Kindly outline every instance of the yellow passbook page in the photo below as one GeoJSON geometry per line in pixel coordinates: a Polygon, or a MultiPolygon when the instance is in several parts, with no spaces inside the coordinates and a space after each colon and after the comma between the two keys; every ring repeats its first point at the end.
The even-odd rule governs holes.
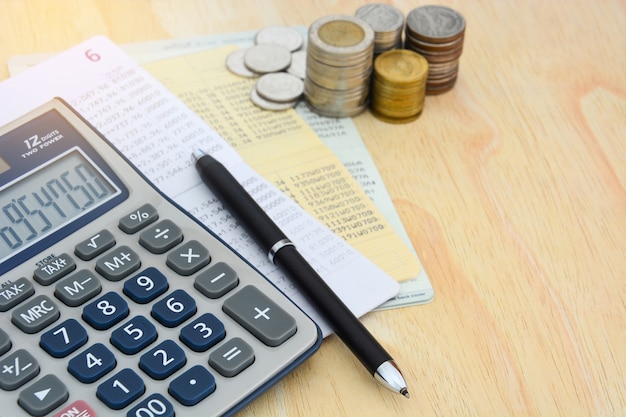
{"type": "MultiPolygon", "coordinates": [[[[244,160],[260,174],[273,183],[312,215],[349,243],[398,282],[416,277],[420,270],[419,262],[335,155],[293,109],[277,112],[263,110],[252,104],[248,96],[256,80],[235,76],[224,67],[226,58],[237,46],[228,46],[145,64],[145,68],[200,116],[240,153],[244,160]]],[[[332,257],[332,248],[328,248],[328,257],[332,257]]]]}

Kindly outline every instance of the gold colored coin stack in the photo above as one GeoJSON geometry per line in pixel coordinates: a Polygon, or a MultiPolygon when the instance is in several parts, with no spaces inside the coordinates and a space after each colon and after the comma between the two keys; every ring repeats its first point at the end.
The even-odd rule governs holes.
{"type": "Polygon", "coordinates": [[[426,89],[426,82],[429,71],[429,63],[424,57],[415,52],[404,49],[398,49],[385,52],[378,56],[374,63],[374,72],[372,86],[372,94],[371,111],[378,118],[389,123],[405,123],[416,119],[423,109],[426,89]]]}
{"type": "Polygon", "coordinates": [[[465,18],[455,10],[442,6],[430,5],[416,8],[407,14],[405,33],[405,48],[416,52],[425,57],[429,63],[429,73],[426,88],[426,94],[433,95],[449,91],[456,84],[460,58],[463,48],[465,28],[465,18]]]}
{"type": "Polygon", "coordinates": [[[310,27],[308,33],[307,65],[304,89],[304,96],[309,107],[318,114],[329,117],[349,117],[359,114],[367,107],[370,81],[373,63],[374,30],[361,19],[352,16],[332,15],[318,19],[310,27]]]}

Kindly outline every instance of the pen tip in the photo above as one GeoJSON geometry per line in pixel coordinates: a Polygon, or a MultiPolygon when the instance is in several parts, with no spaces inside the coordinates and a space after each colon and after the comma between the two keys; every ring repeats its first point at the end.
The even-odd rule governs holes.
{"type": "Polygon", "coordinates": [[[203,151],[199,149],[195,149],[192,153],[192,155],[197,162],[201,157],[206,155],[207,154],[203,151]]]}
{"type": "Polygon", "coordinates": [[[402,388],[400,392],[401,394],[407,398],[410,398],[410,395],[407,389],[408,388],[402,388]]]}

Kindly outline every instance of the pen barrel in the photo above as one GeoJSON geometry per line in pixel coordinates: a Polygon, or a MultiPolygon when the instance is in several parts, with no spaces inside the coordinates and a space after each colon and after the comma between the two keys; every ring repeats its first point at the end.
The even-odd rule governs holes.
{"type": "Polygon", "coordinates": [[[254,221],[258,219],[269,219],[266,213],[222,164],[210,156],[206,155],[196,160],[196,168],[202,180],[213,192],[224,205],[244,227],[244,228],[267,255],[273,244],[285,238],[284,233],[271,221],[254,221]]]}
{"type": "MultiPolygon", "coordinates": [[[[392,358],[352,312],[318,274],[292,244],[280,247],[273,256],[273,261],[301,291],[330,326],[373,376],[378,367],[392,358]]],[[[223,165],[208,154],[197,158],[196,167],[203,181],[238,220],[267,255],[274,245],[287,237],[223,165]]]]}
{"type": "Polygon", "coordinates": [[[286,246],[279,250],[274,257],[274,262],[299,288],[303,294],[307,298],[335,332],[340,339],[350,348],[353,353],[368,370],[373,375],[380,365],[393,359],[374,337],[313,268],[293,246],[286,246]]]}

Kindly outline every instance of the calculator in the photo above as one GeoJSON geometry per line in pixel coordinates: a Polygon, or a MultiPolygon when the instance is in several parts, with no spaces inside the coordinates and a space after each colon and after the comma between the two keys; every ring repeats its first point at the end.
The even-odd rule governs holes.
{"type": "Polygon", "coordinates": [[[0,389],[0,417],[43,416],[66,417],[124,416],[133,417],[170,417],[227,415],[235,413],[317,351],[322,339],[318,326],[269,281],[222,240],[158,190],[123,157],[114,147],[62,99],[56,98],[0,129],[0,389]]]}

